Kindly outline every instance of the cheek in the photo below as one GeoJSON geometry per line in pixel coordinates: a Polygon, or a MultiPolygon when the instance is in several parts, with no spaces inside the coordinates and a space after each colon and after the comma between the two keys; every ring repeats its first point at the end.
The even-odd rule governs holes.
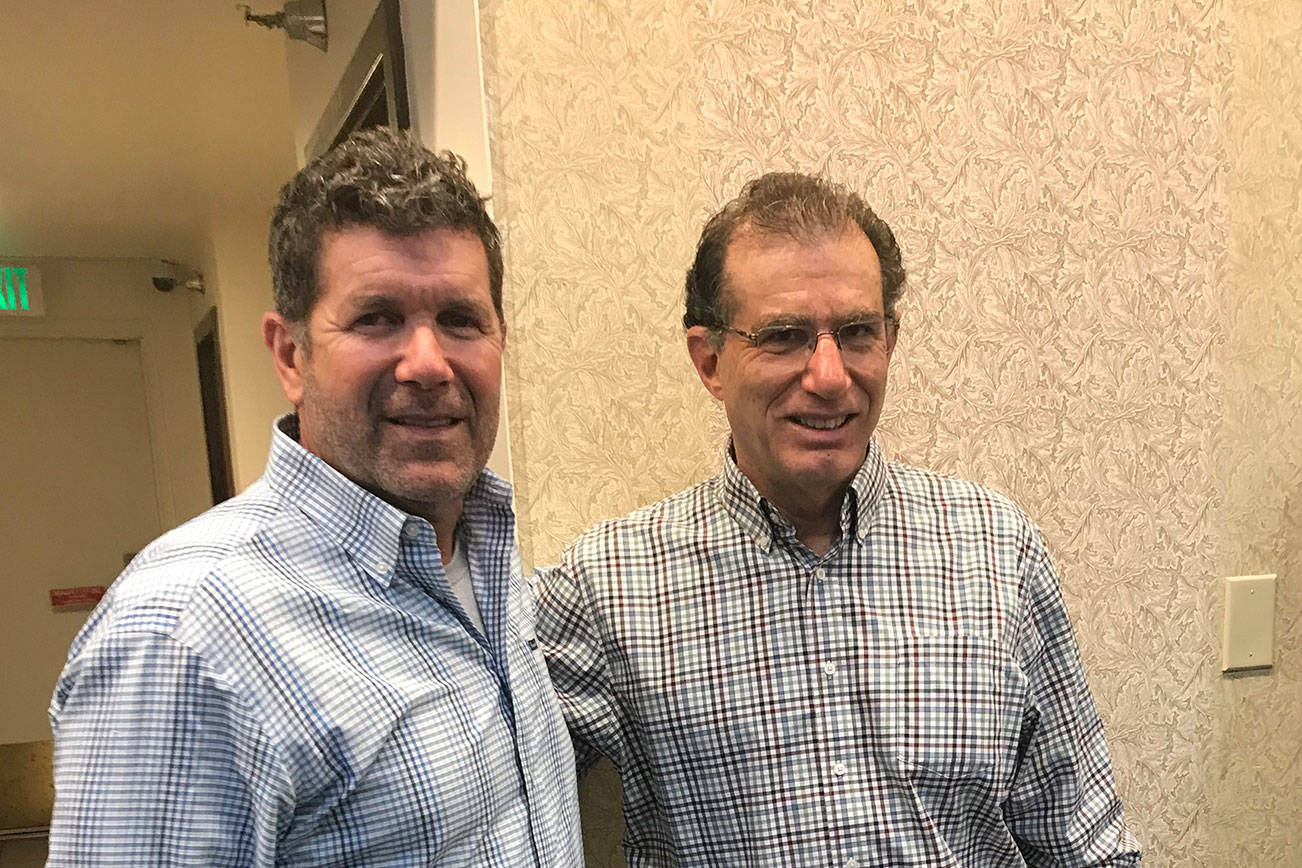
{"type": "Polygon", "coordinates": [[[355,363],[336,365],[329,369],[319,372],[318,387],[317,393],[336,407],[350,407],[365,408],[372,399],[377,396],[377,385],[380,381],[380,372],[369,366],[355,363]]]}
{"type": "Polygon", "coordinates": [[[765,412],[773,409],[775,404],[779,404],[793,389],[798,389],[799,376],[782,376],[766,371],[759,365],[753,365],[733,372],[733,394],[747,412],[765,412]]]}
{"type": "Polygon", "coordinates": [[[468,389],[480,404],[487,402],[496,404],[502,387],[501,353],[485,353],[481,355],[473,355],[462,360],[460,364],[455,365],[458,375],[468,389]]]}
{"type": "Polygon", "coordinates": [[[860,375],[856,379],[861,390],[876,398],[880,398],[885,388],[887,380],[887,364],[885,360],[867,369],[860,375]]]}

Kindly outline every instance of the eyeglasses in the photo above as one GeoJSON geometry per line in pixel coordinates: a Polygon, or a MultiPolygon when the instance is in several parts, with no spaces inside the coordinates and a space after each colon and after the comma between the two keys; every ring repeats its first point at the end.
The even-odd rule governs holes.
{"type": "Polygon", "coordinates": [[[893,316],[886,317],[848,322],[830,330],[819,330],[810,325],[792,324],[776,324],[750,332],[731,327],[719,327],[719,331],[734,334],[746,340],[758,350],[780,357],[793,357],[804,351],[812,354],[823,334],[831,336],[841,352],[851,354],[867,354],[887,345],[890,336],[898,326],[898,318],[893,316]]]}

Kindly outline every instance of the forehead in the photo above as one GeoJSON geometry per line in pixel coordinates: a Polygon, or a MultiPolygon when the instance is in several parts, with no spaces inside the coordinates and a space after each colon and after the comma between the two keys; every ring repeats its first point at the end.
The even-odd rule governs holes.
{"type": "Polygon", "coordinates": [[[482,293],[484,302],[491,304],[488,260],[478,235],[463,230],[440,228],[409,234],[393,234],[370,226],[351,226],[327,232],[322,239],[318,263],[319,303],[338,303],[364,295],[434,292],[476,296],[482,293]]]}
{"type": "Polygon", "coordinates": [[[742,228],[728,245],[724,263],[725,289],[729,305],[737,316],[812,316],[883,311],[881,266],[871,242],[857,225],[850,223],[838,233],[833,232],[810,238],[800,238],[742,228]]]}

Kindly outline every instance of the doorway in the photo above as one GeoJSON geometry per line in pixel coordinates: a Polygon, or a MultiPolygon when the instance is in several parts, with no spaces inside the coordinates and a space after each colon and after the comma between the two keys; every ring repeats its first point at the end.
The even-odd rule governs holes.
{"type": "Polygon", "coordinates": [[[224,383],[217,325],[217,311],[211,307],[195,330],[196,351],[212,501],[214,505],[234,496],[234,480],[231,460],[224,383]]]}
{"type": "Polygon", "coordinates": [[[0,743],[0,772],[6,797],[0,801],[0,829],[46,825],[54,796],[48,768],[50,733],[45,711],[72,640],[84,622],[90,608],[53,609],[49,590],[110,584],[122,568],[124,559],[160,534],[161,524],[140,340],[124,339],[0,338],[0,407],[5,408],[5,423],[0,425],[0,490],[4,491],[6,533],[0,534],[0,611],[5,611],[7,627],[0,637],[0,743]]]}

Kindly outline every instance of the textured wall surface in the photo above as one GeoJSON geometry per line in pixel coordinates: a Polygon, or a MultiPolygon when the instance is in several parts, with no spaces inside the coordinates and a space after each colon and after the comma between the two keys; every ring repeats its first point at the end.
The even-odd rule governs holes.
{"type": "MultiPolygon", "coordinates": [[[[1302,623],[1302,360],[1302,4],[1294,0],[1236,3],[1228,20],[1233,73],[1224,111],[1228,160],[1224,186],[1230,238],[1225,271],[1215,293],[1227,341],[1219,352],[1224,385],[1220,429],[1215,438],[1215,489],[1220,499],[1216,523],[1216,565],[1221,574],[1277,572],[1276,664],[1270,676],[1227,679],[1202,671],[1205,691],[1196,701],[1209,703],[1212,731],[1203,768],[1209,795],[1206,811],[1209,865],[1284,865],[1297,863],[1302,845],[1302,623]]],[[[1213,618],[1221,617],[1221,596],[1208,595],[1213,618]]]]}
{"type": "MultiPolygon", "coordinates": [[[[1299,563],[1302,515],[1302,7],[1296,1],[988,0],[981,2],[588,2],[482,3],[494,143],[494,184],[507,238],[512,442],[528,561],[548,563],[580,529],[701,479],[716,469],[723,421],[691,370],[681,338],[681,280],[703,218],[760,170],[793,167],[823,172],[857,187],[897,231],[911,275],[881,437],[893,457],[983,482],[1008,493],[1038,519],[1056,555],[1088,670],[1110,736],[1120,787],[1151,866],[1281,866],[1302,851],[1302,713],[1299,563]],[[1219,673],[1220,575],[1278,571],[1277,666],[1268,674],[1228,679],[1219,673]]],[[[619,864],[613,781],[585,785],[591,864],[619,864]]]]}

